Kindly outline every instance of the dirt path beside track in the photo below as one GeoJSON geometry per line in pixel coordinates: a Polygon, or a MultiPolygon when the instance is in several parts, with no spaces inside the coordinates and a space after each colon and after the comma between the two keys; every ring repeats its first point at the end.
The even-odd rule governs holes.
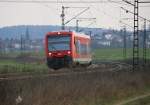
{"type": "Polygon", "coordinates": [[[114,105],[125,105],[132,102],[145,98],[150,96],[150,93],[147,94],[138,96],[127,100],[121,102],[117,104],[114,105]]]}

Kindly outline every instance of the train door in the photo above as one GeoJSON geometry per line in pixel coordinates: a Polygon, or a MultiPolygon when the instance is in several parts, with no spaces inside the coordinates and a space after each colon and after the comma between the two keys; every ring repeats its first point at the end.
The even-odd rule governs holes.
{"type": "Polygon", "coordinates": [[[81,55],[81,44],[80,40],[76,40],[75,44],[76,48],[76,51],[77,55],[81,55]]]}

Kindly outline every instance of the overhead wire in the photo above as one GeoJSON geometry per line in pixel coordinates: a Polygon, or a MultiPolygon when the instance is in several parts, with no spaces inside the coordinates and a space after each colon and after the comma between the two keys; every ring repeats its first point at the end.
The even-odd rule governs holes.
{"type": "MultiPolygon", "coordinates": [[[[52,0],[54,1],[50,0],[52,1],[48,0],[50,1],[46,0],[33,0],[35,1],[31,0],[0,0],[0,2],[13,3],[38,3],[44,5],[45,5],[45,7],[51,8],[47,5],[44,4],[47,3],[56,3],[57,5],[57,6],[61,4],[61,5],[65,5],[67,3],[71,3],[75,4],[76,3],[81,3],[92,4],[95,3],[93,4],[99,3],[97,4],[104,3],[102,4],[108,3],[112,3],[118,5],[128,5],[126,4],[121,0],[85,0],[87,1],[83,0],[52,0]]],[[[113,19],[118,19],[118,18],[106,13],[103,9],[102,13],[107,16],[111,17],[113,19]]],[[[143,7],[147,7],[145,6],[140,6],[143,7]]],[[[52,11],[52,12],[56,14],[56,13],[52,11]]],[[[99,6],[98,7],[99,9],[99,6]]]]}
{"type": "Polygon", "coordinates": [[[39,4],[50,9],[53,14],[58,15],[58,13],[53,11],[57,10],[52,7],[46,4],[37,3],[39,4]]]}
{"type": "MultiPolygon", "coordinates": [[[[91,21],[90,24],[87,24],[85,27],[89,28],[91,25],[93,25],[93,24],[96,23],[96,20],[94,20],[95,22],[93,23],[93,20],[89,20],[92,21],[92,24],[91,24],[91,21]]],[[[94,15],[93,12],[91,12],[92,11],[92,8],[89,9],[89,11],[87,11],[89,13],[90,16],[94,16],[95,17],[94,15]]],[[[92,7],[92,4],[88,4],[88,7],[92,7]]],[[[87,4],[86,4],[87,5],[87,4]]],[[[87,21],[86,22],[87,22],[87,21]]],[[[89,23],[89,22],[88,23],[89,23]]]]}
{"type": "MultiPolygon", "coordinates": [[[[102,10],[100,9],[100,6],[98,6],[98,8],[95,8],[96,9],[96,11],[100,12],[101,11],[101,13],[103,13],[105,16],[108,16],[110,18],[115,20],[118,20],[118,17],[115,17],[109,14],[106,13],[105,10],[102,10]]],[[[105,4],[103,4],[103,7],[105,7],[106,8],[106,5],[105,4]]],[[[119,20],[118,23],[119,23],[119,20]]],[[[99,4],[100,5],[100,4],[99,4]]]]}
{"type": "Polygon", "coordinates": [[[51,1],[53,0],[50,1],[46,0],[33,0],[35,1],[31,0],[21,0],[23,1],[19,0],[0,0],[0,2],[3,2],[14,3],[12,2],[17,3],[37,3],[35,2],[44,3],[58,3],[62,4],[63,3],[119,3],[123,1],[108,0],[87,0],[89,1],[85,0],[87,1],[83,0],[85,1],[81,0],[83,1],[79,0],[78,1],[76,0],[67,0],[63,1],[65,0],[58,1],[60,0],[54,1],[56,0],[51,1]]]}

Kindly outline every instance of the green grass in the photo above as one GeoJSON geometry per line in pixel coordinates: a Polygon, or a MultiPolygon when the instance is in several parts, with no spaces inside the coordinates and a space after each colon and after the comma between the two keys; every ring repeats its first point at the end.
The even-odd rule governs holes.
{"type": "Polygon", "coordinates": [[[1,57],[4,59],[0,59],[0,73],[6,73],[21,72],[33,72],[37,73],[48,72],[48,68],[45,62],[41,61],[42,62],[37,61],[31,62],[24,61],[20,62],[22,60],[17,61],[16,59],[19,59],[23,57],[23,58],[30,57],[41,58],[45,57],[45,55],[43,51],[35,52],[31,51],[33,52],[22,52],[22,53],[17,51],[13,51],[15,52],[12,52],[0,54],[0,58],[1,57]],[[6,60],[5,58],[6,56],[6,60]]]}
{"type": "MultiPolygon", "coordinates": [[[[123,54],[123,48],[104,48],[100,49],[101,48],[97,49],[94,49],[92,52],[93,58],[95,59],[110,60],[122,60],[124,59],[123,54]]],[[[27,56],[38,57],[45,57],[45,52],[43,51],[36,52],[30,51],[32,52],[28,52],[22,53],[22,54],[26,56],[27,54],[27,56]]],[[[13,52],[0,55],[2,56],[15,57],[16,57],[21,55],[21,53],[19,52],[15,51],[17,52],[13,52]]],[[[126,58],[129,59],[127,58],[132,58],[133,49],[131,48],[127,48],[126,58]]],[[[147,58],[150,59],[150,49],[147,49],[147,58]]],[[[140,55],[141,59],[143,55],[143,50],[142,52],[143,49],[140,49],[140,55]]]]}
{"type": "Polygon", "coordinates": [[[10,73],[19,72],[17,73],[22,72],[28,72],[43,73],[48,72],[48,68],[46,64],[44,63],[35,63],[37,62],[33,63],[25,63],[19,62],[12,60],[0,60],[0,73],[10,73]]]}
{"type": "Polygon", "coordinates": [[[31,51],[24,52],[16,51],[12,51],[14,52],[1,53],[0,52],[0,56],[14,57],[17,57],[22,55],[36,57],[44,57],[45,56],[45,52],[43,51],[37,51],[39,52],[31,51]]]}
{"type": "MultiPolygon", "coordinates": [[[[40,59],[45,57],[44,51],[41,51],[37,52],[26,52],[22,53],[18,52],[7,53],[2,55],[0,55],[2,57],[7,57],[10,59],[1,59],[0,62],[0,73],[15,72],[41,72],[45,71],[44,72],[48,70],[48,69],[45,62],[44,62],[40,64],[39,65],[39,61],[31,63],[25,62],[27,63],[22,63],[15,60],[13,60],[17,57],[31,57],[40,58],[40,59]]],[[[122,60],[124,59],[123,54],[123,49],[121,48],[117,48],[113,49],[109,48],[104,48],[102,49],[97,49],[93,50],[93,59],[98,60],[122,60]]],[[[127,59],[133,58],[132,57],[132,49],[127,49],[127,59]]],[[[150,59],[150,49],[148,49],[147,52],[147,58],[150,59]]],[[[142,49],[140,49],[140,55],[142,59],[142,49]]]]}
{"type": "MultiPolygon", "coordinates": [[[[110,48],[111,49],[105,48],[101,49],[95,49],[93,52],[93,57],[94,59],[109,60],[123,60],[124,59],[123,54],[123,49],[119,48],[112,49],[110,48]]],[[[132,58],[132,53],[133,49],[129,49],[128,47],[127,52],[126,58],[128,59],[132,58]]],[[[150,49],[147,49],[147,59],[150,59],[150,49]]],[[[142,53],[142,49],[140,49],[140,55],[141,59],[143,55],[142,53]]]]}

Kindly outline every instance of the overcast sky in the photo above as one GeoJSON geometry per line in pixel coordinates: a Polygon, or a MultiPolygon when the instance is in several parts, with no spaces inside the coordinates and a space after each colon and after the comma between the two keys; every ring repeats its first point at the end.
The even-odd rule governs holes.
{"type": "MultiPolygon", "coordinates": [[[[129,19],[130,20],[125,20],[122,18],[133,18],[133,15],[129,13],[125,13],[125,11],[120,9],[120,7],[123,7],[132,11],[133,11],[133,7],[129,5],[125,5],[126,3],[119,4],[115,3],[99,3],[95,4],[87,3],[81,3],[75,4],[71,3],[67,4],[63,3],[18,3],[8,3],[0,2],[0,27],[18,25],[61,25],[61,20],[60,16],[61,12],[61,7],[62,5],[72,7],[90,7],[90,9],[79,17],[85,18],[96,18],[96,22],[90,26],[89,27],[109,28],[112,28],[119,29],[121,25],[122,26],[119,21],[121,20],[125,23],[130,24],[128,25],[133,26],[133,20],[129,19]]],[[[140,7],[140,15],[147,18],[148,19],[150,19],[150,4],[141,4],[142,7],[140,7]],[[147,6],[145,7],[142,6],[147,6]]],[[[77,14],[83,10],[84,9],[73,9],[69,8],[71,9],[66,9],[65,13],[66,15],[66,21],[70,19],[77,14]]],[[[83,21],[78,24],[81,26],[85,26],[85,27],[89,25],[91,21],[83,21]]],[[[75,26],[75,19],[68,24],[66,25],[71,26],[75,26]]],[[[139,27],[143,27],[142,26],[143,21],[140,22],[141,26],[139,27]]]]}

